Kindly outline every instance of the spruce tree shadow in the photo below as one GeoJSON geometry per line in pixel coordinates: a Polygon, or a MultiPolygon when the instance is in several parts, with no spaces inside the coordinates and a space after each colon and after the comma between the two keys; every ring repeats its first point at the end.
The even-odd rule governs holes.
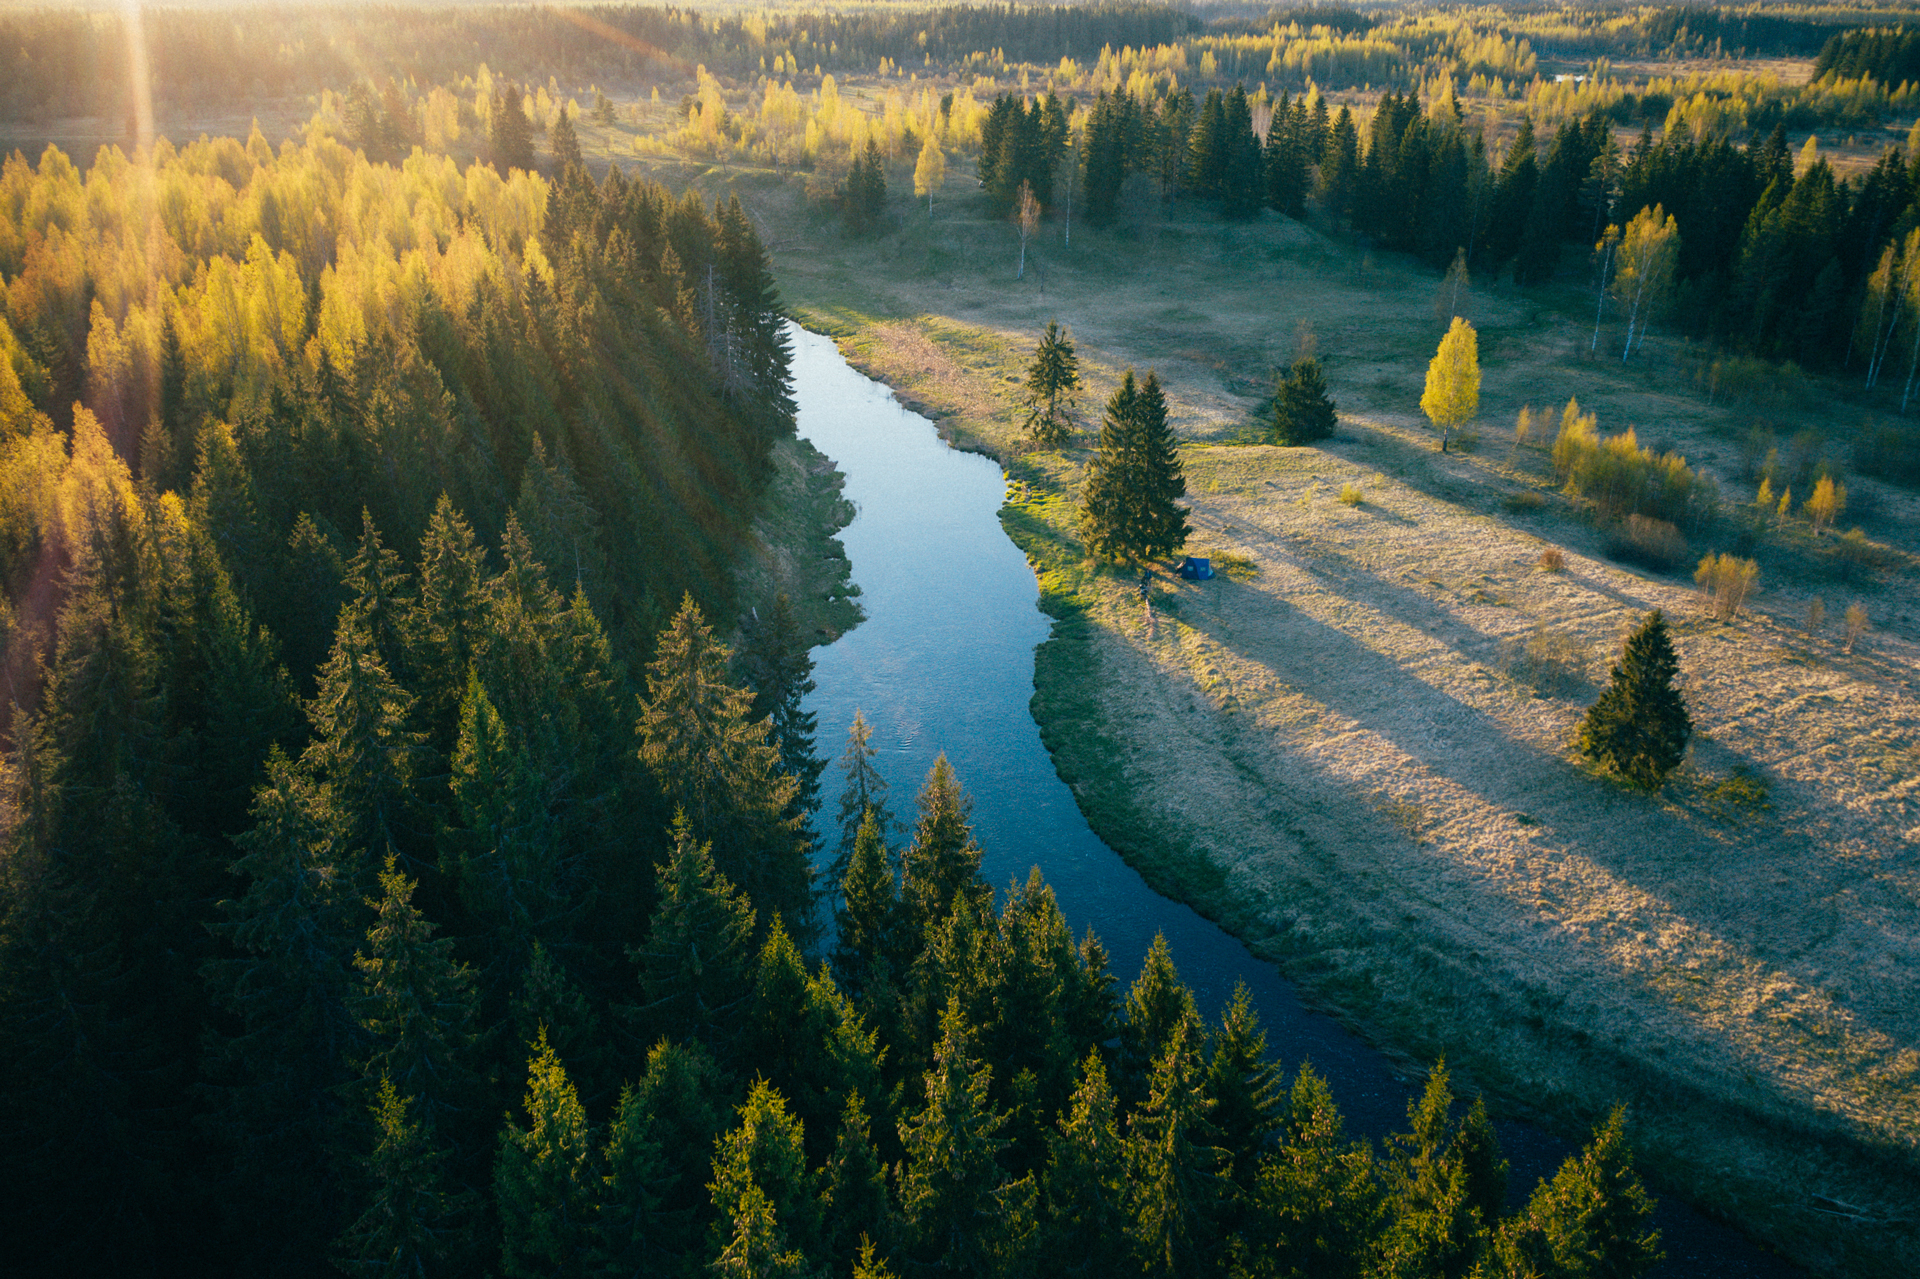
{"type": "MultiPolygon", "coordinates": [[[[1703,931],[1816,989],[1832,982],[1817,948],[1840,929],[1878,931],[1891,954],[1905,948],[1893,915],[1881,923],[1840,908],[1862,890],[1864,874],[1847,859],[1824,858],[1810,835],[1773,818],[1730,815],[1708,787],[1652,795],[1586,775],[1574,761],[1517,737],[1501,721],[1422,680],[1396,659],[1290,604],[1242,583],[1217,578],[1182,596],[1179,619],[1243,660],[1263,666],[1300,693],[1385,741],[1412,761],[1504,813],[1521,814],[1550,841],[1596,864],[1620,884],[1642,891],[1703,931]]],[[[1387,596],[1385,610],[1442,641],[1468,661],[1499,643],[1440,612],[1432,601],[1376,578],[1368,586],[1376,601],[1387,596]]],[[[1713,765],[1778,785],[1768,769],[1738,752],[1715,746],[1713,765]]],[[[1903,1030],[1875,1025],[1855,1012],[1855,1025],[1901,1039],[1903,1030]]],[[[1337,589],[1360,574],[1315,574],[1337,589]]]]}

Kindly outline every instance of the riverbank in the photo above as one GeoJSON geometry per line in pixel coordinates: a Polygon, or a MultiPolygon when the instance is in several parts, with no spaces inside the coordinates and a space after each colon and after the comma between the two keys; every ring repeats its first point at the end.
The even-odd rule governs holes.
{"type": "MultiPolygon", "coordinates": [[[[1818,564],[1795,580],[1791,543],[1774,548],[1758,611],[1729,627],[1707,622],[1684,583],[1621,569],[1546,482],[1544,460],[1499,431],[1477,455],[1438,457],[1413,410],[1424,356],[1394,330],[1433,327],[1418,272],[1368,259],[1292,225],[1174,227],[1129,276],[1120,247],[1092,241],[1036,287],[962,275],[1000,228],[943,226],[939,245],[911,238],[853,244],[789,215],[807,251],[783,254],[783,287],[810,325],[834,333],[852,361],[935,419],[953,444],[995,454],[1010,470],[1006,528],[1034,562],[1056,630],[1037,658],[1034,712],[1060,771],[1099,834],[1165,893],[1198,906],[1273,960],[1304,992],[1413,1066],[1442,1054],[1507,1109],[1574,1137],[1617,1096],[1633,1102],[1636,1143],[1656,1182],[1831,1273],[1910,1272],[1920,1090],[1911,943],[1917,895],[1905,862],[1914,764],[1913,638],[1897,605],[1876,610],[1892,624],[1854,654],[1799,622],[1818,564]],[[1086,423],[1125,364],[1158,366],[1190,449],[1183,451],[1201,552],[1212,550],[1231,572],[1204,586],[1163,581],[1149,622],[1130,586],[1081,562],[1071,519],[1083,452],[1029,453],[1016,431],[1017,384],[1036,331],[1056,315],[1073,325],[1087,379],[1086,423]],[[1653,605],[1675,614],[1700,736],[1691,762],[1662,797],[1628,795],[1584,774],[1565,756],[1564,735],[1603,679],[1622,626],[1653,605]],[[1319,450],[1233,445],[1300,318],[1316,324],[1344,415],[1340,437],[1319,450]],[[1190,258],[1175,302],[1149,268],[1178,236],[1190,258]],[[1313,271],[1245,269],[1273,250],[1313,271]],[[1536,571],[1543,545],[1562,547],[1568,572],[1536,571]],[[1335,500],[1352,481],[1362,502],[1335,500]]],[[[1583,363],[1565,322],[1523,294],[1478,299],[1490,420],[1522,394],[1572,392],[1618,430],[1621,410],[1658,418],[1696,462],[1726,450],[1719,413],[1675,390],[1676,373],[1583,363]]],[[[1875,494],[1888,527],[1904,497],[1875,494]]],[[[1868,588],[1882,605],[1901,585],[1891,579],[1868,588]]]]}
{"type": "Polygon", "coordinates": [[[743,608],[759,606],[787,593],[802,633],[815,645],[831,644],[863,619],[850,563],[837,535],[854,519],[855,509],[842,493],[844,479],[831,460],[804,439],[788,438],[776,442],[772,452],[772,477],[762,513],[755,522],[749,552],[736,572],[737,594],[743,608]]]}

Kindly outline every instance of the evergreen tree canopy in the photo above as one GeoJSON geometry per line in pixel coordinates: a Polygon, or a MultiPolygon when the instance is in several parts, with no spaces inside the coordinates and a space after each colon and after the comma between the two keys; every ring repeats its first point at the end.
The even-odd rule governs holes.
{"type": "Polygon", "coordinates": [[[1280,445],[1301,445],[1332,436],[1337,422],[1336,406],[1327,394],[1325,381],[1317,357],[1307,356],[1294,362],[1289,372],[1282,376],[1275,398],[1269,442],[1280,445]]]}
{"type": "Polygon", "coordinates": [[[1186,492],[1174,437],[1167,422],[1165,401],[1156,376],[1152,372],[1138,385],[1129,369],[1106,406],[1099,442],[1085,481],[1080,529],[1088,550],[1100,558],[1135,564],[1170,555],[1184,545],[1190,530],[1185,518],[1190,511],[1176,502],[1186,492]]]}
{"type": "Polygon", "coordinates": [[[1656,789],[1683,757],[1693,727],[1683,694],[1673,685],[1680,669],[1663,613],[1654,609],[1625,641],[1621,660],[1612,667],[1610,684],[1583,718],[1578,731],[1577,748],[1586,759],[1637,786],[1656,789]]]}
{"type": "Polygon", "coordinates": [[[1026,429],[1035,443],[1043,447],[1058,447],[1068,442],[1074,433],[1073,412],[1076,406],[1074,395],[1080,385],[1077,359],[1070,334],[1060,330],[1056,322],[1050,322],[1030,363],[1025,387],[1026,429]]]}

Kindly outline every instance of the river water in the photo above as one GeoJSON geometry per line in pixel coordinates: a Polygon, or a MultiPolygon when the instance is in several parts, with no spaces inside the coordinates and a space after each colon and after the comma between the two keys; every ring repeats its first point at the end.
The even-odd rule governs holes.
{"type": "MultiPolygon", "coordinates": [[[[1033,572],[997,522],[1005,484],[997,463],[946,447],[930,421],[901,407],[888,389],[848,367],[829,338],[791,329],[799,433],[838,464],[859,515],[841,534],[868,619],[814,656],[816,689],[805,705],[817,715],[820,754],[837,760],[856,708],[868,720],[895,816],[911,820],[913,796],[943,750],[973,801],[973,826],[989,881],[1002,888],[1038,865],[1077,933],[1091,926],[1104,942],[1123,992],[1157,931],[1166,934],[1177,967],[1210,1018],[1245,981],[1267,1033],[1269,1051],[1293,1070],[1304,1057],[1326,1076],[1352,1132],[1377,1137],[1404,1127],[1411,1089],[1387,1059],[1328,1016],[1308,1012],[1272,966],[1192,909],[1157,894],[1091,831],[1046,751],[1030,713],[1035,649],[1050,633],[1033,572]]],[[[1658,1274],[1783,1277],[1803,1273],[1669,1198],[1657,1218],[1668,1257],[1658,1274]]],[[[1510,1182],[1516,1203],[1573,1150],[1565,1143],[1525,1124],[1496,1125],[1512,1168],[1510,1182]]],[[[830,765],[821,785],[831,811],[842,776],[830,765]]]]}

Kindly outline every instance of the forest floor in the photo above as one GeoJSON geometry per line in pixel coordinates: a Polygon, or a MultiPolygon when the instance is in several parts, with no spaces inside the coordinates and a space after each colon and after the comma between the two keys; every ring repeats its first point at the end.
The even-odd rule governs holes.
{"type": "MultiPolygon", "coordinates": [[[[1035,718],[1095,829],[1167,894],[1189,901],[1245,938],[1315,999],[1411,1062],[1441,1056],[1506,1107],[1574,1136],[1618,1099],[1631,1103],[1636,1144],[1657,1185],[1728,1217],[1824,1273],[1913,1273],[1920,1253],[1920,714],[1920,598],[1915,592],[1920,500],[1854,476],[1846,525],[1864,526],[1878,564],[1850,568],[1798,518],[1759,535],[1760,594],[1730,625],[1709,618],[1687,573],[1652,574],[1608,560],[1606,531],[1554,486],[1541,441],[1515,449],[1510,424],[1523,401],[1555,408],[1574,394],[1602,427],[1680,451],[1741,500],[1756,449],[1811,429],[1844,452],[1869,410],[1821,384],[1775,386],[1765,404],[1711,405],[1679,343],[1658,339],[1624,365],[1609,323],[1593,356],[1590,292],[1474,289],[1484,381],[1477,448],[1441,455],[1417,408],[1426,362],[1445,326],[1436,273],[1271,215],[1244,227],[1181,211],[1170,224],[1101,233],[1045,227],[1015,281],[1016,238],[969,194],[900,212],[888,234],[855,241],[771,174],[729,177],[768,235],[789,304],[960,445],[995,454],[1010,470],[1004,524],[1034,562],[1056,633],[1037,655],[1035,718]],[[1195,539],[1224,572],[1205,584],[1160,575],[1149,612],[1131,581],[1084,562],[1071,529],[1085,448],[1033,453],[1018,434],[1019,381],[1039,331],[1053,318],[1071,326],[1087,385],[1080,408],[1088,428],[1124,367],[1158,369],[1181,437],[1195,539]],[[1672,616],[1696,733],[1687,761],[1660,794],[1628,792],[1580,766],[1567,741],[1629,627],[1655,606],[1672,616]],[[1276,367],[1317,347],[1342,414],[1334,440],[1295,450],[1250,443],[1276,367]],[[1838,619],[1857,600],[1873,625],[1848,651],[1838,619]],[[1562,548],[1564,572],[1539,567],[1547,546],[1562,548]],[[1816,595],[1828,621],[1806,625],[1816,595]]],[[[1693,553],[1734,547],[1741,522],[1729,517],[1693,553]]]]}

